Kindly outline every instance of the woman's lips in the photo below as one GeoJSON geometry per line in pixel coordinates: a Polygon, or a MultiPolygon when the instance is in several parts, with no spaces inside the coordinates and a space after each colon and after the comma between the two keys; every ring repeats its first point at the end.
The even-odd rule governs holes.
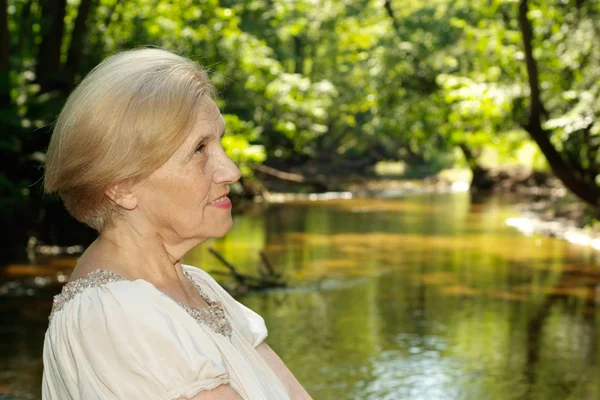
{"type": "Polygon", "coordinates": [[[221,208],[226,209],[231,208],[232,204],[230,199],[226,196],[224,196],[220,198],[209,203],[207,204],[209,205],[217,208],[221,208]]]}

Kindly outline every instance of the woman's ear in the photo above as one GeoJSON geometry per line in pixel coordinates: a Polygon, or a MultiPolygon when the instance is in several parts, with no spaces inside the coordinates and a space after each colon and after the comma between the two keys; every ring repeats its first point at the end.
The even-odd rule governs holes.
{"type": "Polygon", "coordinates": [[[124,181],[113,185],[108,188],[105,193],[111,200],[120,206],[124,209],[129,211],[133,210],[137,207],[138,201],[137,197],[133,191],[133,187],[132,182],[124,181]]]}

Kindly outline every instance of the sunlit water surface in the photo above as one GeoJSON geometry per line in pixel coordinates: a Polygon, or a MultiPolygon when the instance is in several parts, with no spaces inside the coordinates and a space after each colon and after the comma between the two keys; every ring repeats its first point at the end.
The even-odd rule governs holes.
{"type": "MultiPolygon", "coordinates": [[[[206,249],[211,246],[245,273],[255,274],[261,249],[266,253],[274,266],[288,277],[293,287],[248,295],[239,299],[264,317],[270,330],[268,341],[316,399],[600,399],[600,257],[598,251],[552,238],[523,235],[505,222],[517,214],[509,203],[496,198],[476,201],[467,193],[413,196],[396,199],[362,199],[282,204],[271,207],[267,212],[236,217],[232,231],[223,239],[207,243],[190,253],[185,261],[208,270],[226,270],[206,249]]],[[[9,316],[2,319],[0,393],[19,393],[22,398],[38,399],[41,374],[41,348],[49,304],[48,299],[4,300],[2,306],[9,316]]]]}

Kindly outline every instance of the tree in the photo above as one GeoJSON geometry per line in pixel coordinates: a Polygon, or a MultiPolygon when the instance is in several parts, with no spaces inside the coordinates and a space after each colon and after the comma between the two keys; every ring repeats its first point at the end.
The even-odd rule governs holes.
{"type": "MultiPolygon", "coordinates": [[[[543,100],[540,85],[540,74],[537,61],[534,55],[534,33],[529,15],[530,11],[528,0],[519,0],[519,22],[521,28],[530,95],[529,117],[524,127],[538,145],[556,176],[578,197],[595,207],[600,206],[599,166],[600,156],[600,122],[598,122],[598,106],[594,107],[590,100],[599,94],[600,67],[596,64],[586,70],[593,78],[590,87],[581,87],[574,78],[570,79],[571,83],[575,84],[570,95],[575,100],[572,107],[558,119],[552,120],[543,100]],[[552,141],[552,135],[562,132],[567,141],[575,142],[578,146],[557,146],[552,141]]],[[[582,59],[576,68],[586,67],[585,64],[599,60],[598,42],[599,38],[594,19],[599,15],[594,8],[594,2],[587,2],[589,8],[584,8],[584,2],[579,1],[575,12],[569,9],[573,21],[563,20],[561,25],[571,34],[575,35],[581,29],[592,35],[591,40],[596,43],[577,56],[582,59]]],[[[567,66],[568,72],[575,73],[573,66],[567,66]]]]}

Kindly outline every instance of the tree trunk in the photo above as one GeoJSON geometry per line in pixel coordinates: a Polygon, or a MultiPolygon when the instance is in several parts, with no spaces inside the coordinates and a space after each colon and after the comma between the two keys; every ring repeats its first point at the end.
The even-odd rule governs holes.
{"type": "Polygon", "coordinates": [[[10,79],[9,74],[10,70],[9,49],[9,33],[8,29],[7,0],[0,0],[0,109],[5,109],[9,108],[11,104],[10,91],[10,79]]]}
{"type": "Polygon", "coordinates": [[[32,4],[33,0],[28,0],[23,6],[21,11],[20,18],[18,38],[19,50],[19,60],[20,64],[18,68],[22,68],[25,61],[28,57],[33,57],[34,53],[32,49],[32,28],[33,24],[32,19],[32,4]]]}
{"type": "Polygon", "coordinates": [[[81,0],[71,37],[71,41],[64,70],[71,81],[78,70],[80,62],[86,30],[86,24],[90,11],[92,8],[92,0],[81,0]]]}
{"type": "Polygon", "coordinates": [[[477,157],[465,142],[458,144],[472,173],[471,185],[470,186],[472,190],[489,190],[493,189],[495,181],[490,177],[489,170],[479,165],[477,161],[477,157]]]}
{"type": "Polygon", "coordinates": [[[44,0],[42,3],[42,9],[41,34],[42,40],[40,44],[37,60],[36,71],[36,78],[42,92],[47,92],[61,87],[60,77],[61,65],[61,47],[64,31],[66,7],[66,0],[44,0]]]}
{"type": "Polygon", "coordinates": [[[474,155],[472,150],[465,144],[467,143],[461,143],[458,145],[462,152],[468,165],[469,165],[469,168],[473,170],[477,165],[477,163],[476,156],[474,155]]]}
{"type": "Polygon", "coordinates": [[[587,181],[575,173],[574,168],[568,165],[550,140],[549,133],[542,127],[542,117],[548,117],[540,96],[539,75],[537,63],[533,55],[532,43],[533,39],[533,31],[528,15],[528,0],[521,0],[519,6],[519,21],[523,40],[530,92],[530,111],[529,120],[525,128],[545,156],[553,172],[563,183],[569,189],[582,200],[595,207],[600,206],[600,190],[594,181],[587,181]]]}

